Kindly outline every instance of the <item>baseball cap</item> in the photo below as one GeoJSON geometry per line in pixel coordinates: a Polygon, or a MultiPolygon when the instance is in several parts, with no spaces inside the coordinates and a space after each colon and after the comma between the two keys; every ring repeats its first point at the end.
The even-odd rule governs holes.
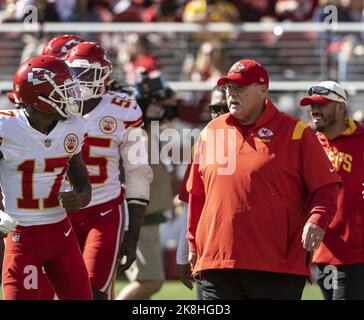
{"type": "Polygon", "coordinates": [[[319,82],[316,86],[312,86],[308,91],[308,95],[304,97],[300,100],[300,105],[305,106],[310,105],[314,103],[322,104],[326,104],[335,101],[340,102],[347,103],[347,98],[346,93],[344,89],[341,85],[336,82],[332,81],[319,82]]]}
{"type": "Polygon", "coordinates": [[[217,81],[217,85],[222,85],[228,82],[232,82],[236,83],[240,87],[248,86],[252,84],[264,84],[269,86],[269,78],[267,70],[259,63],[257,61],[249,59],[242,59],[235,63],[230,69],[227,75],[221,78],[217,81]]]}

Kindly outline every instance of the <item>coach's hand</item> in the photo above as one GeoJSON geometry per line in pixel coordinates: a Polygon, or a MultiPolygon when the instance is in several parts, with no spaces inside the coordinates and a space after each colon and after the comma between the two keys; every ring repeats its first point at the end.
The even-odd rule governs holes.
{"type": "Polygon", "coordinates": [[[177,264],[177,274],[180,279],[185,286],[191,290],[193,289],[193,282],[191,266],[188,262],[188,264],[177,264]]]}
{"type": "Polygon", "coordinates": [[[76,191],[72,190],[73,191],[65,192],[60,192],[58,195],[59,200],[63,208],[68,212],[76,212],[80,210],[82,205],[82,201],[81,197],[76,191]]]}
{"type": "Polygon", "coordinates": [[[307,222],[304,227],[302,237],[303,248],[307,250],[307,251],[311,251],[315,249],[318,249],[324,236],[325,232],[321,227],[311,222],[307,222]]]}

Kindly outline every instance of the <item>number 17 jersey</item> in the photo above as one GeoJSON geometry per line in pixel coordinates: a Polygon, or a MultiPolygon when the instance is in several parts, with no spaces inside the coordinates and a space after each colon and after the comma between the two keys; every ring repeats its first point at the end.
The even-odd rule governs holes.
{"type": "Polygon", "coordinates": [[[66,218],[66,213],[58,199],[58,193],[63,190],[65,175],[68,168],[68,163],[72,156],[79,153],[81,149],[85,131],[85,121],[79,116],[73,116],[63,121],[58,121],[56,125],[48,135],[39,132],[30,125],[23,109],[0,112],[0,149],[4,157],[0,161],[0,180],[3,198],[4,211],[8,214],[21,226],[39,225],[56,223],[66,218]]]}

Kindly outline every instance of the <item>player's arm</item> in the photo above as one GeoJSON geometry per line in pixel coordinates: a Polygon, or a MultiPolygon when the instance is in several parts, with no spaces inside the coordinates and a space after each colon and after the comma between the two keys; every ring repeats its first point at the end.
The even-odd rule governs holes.
{"type": "MultiPolygon", "coordinates": [[[[4,208],[2,204],[2,197],[1,188],[0,191],[0,239],[3,238],[5,238],[7,234],[15,229],[16,225],[15,221],[8,215],[3,211],[5,209],[4,208]]],[[[0,160],[4,159],[3,158],[3,154],[0,150],[0,160]]]]}
{"type": "Polygon", "coordinates": [[[69,162],[69,167],[67,173],[68,178],[72,187],[72,191],[66,192],[61,192],[59,195],[60,200],[62,205],[66,210],[71,212],[76,211],[88,205],[91,200],[91,185],[89,179],[87,168],[82,158],[81,152],[72,157],[69,162]]]}
{"type": "Polygon", "coordinates": [[[142,128],[135,128],[128,130],[124,141],[120,148],[120,150],[125,178],[126,198],[128,204],[129,218],[129,227],[126,235],[124,239],[123,250],[122,255],[126,257],[126,261],[122,265],[121,270],[127,270],[135,259],[136,257],[136,250],[140,232],[143,223],[146,207],[149,201],[150,185],[153,178],[153,173],[151,168],[148,163],[148,157],[146,135],[142,135],[142,128]],[[135,157],[135,148],[139,149],[138,157],[135,157]]]}

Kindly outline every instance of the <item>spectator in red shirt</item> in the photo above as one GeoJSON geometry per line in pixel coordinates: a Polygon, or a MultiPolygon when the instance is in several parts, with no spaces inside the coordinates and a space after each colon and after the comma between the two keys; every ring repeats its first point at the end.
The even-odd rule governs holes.
{"type": "Polygon", "coordinates": [[[122,46],[126,49],[120,50],[118,57],[118,62],[123,70],[126,74],[126,78],[128,83],[133,85],[142,79],[139,79],[141,72],[145,71],[147,74],[152,75],[152,73],[156,74],[161,72],[161,67],[158,60],[155,56],[151,54],[151,44],[147,36],[142,34],[132,33],[127,38],[124,44],[122,46]]]}
{"type": "MultiPolygon", "coordinates": [[[[222,75],[225,71],[224,61],[226,61],[220,43],[216,41],[206,41],[201,44],[195,58],[191,55],[186,56],[183,67],[183,71],[186,80],[199,82],[203,81],[206,82],[215,83],[222,75]]],[[[210,102],[210,94],[206,92],[200,92],[194,92],[184,93],[179,101],[180,119],[190,123],[196,123],[207,122],[210,118],[207,107],[210,102]]]]}
{"type": "Polygon", "coordinates": [[[364,175],[363,157],[364,151],[364,127],[347,116],[347,99],[345,91],[342,86],[333,81],[324,81],[309,89],[309,94],[300,101],[301,106],[311,106],[311,115],[318,139],[335,169],[343,180],[343,187],[339,193],[337,212],[328,227],[324,238],[320,246],[313,256],[313,261],[317,266],[317,280],[325,300],[331,300],[364,299],[364,245],[363,241],[364,235],[364,201],[361,194],[363,189],[364,175]]]}
{"type": "Polygon", "coordinates": [[[278,110],[268,98],[269,77],[265,68],[254,60],[243,59],[235,63],[230,69],[228,75],[219,79],[217,85],[226,85],[229,113],[212,120],[202,132],[194,153],[194,159],[187,185],[189,193],[188,237],[189,243],[189,259],[194,268],[193,273],[200,278],[204,299],[300,299],[307,279],[310,274],[310,254],[321,242],[326,228],[336,210],[336,202],[340,180],[311,129],[301,121],[278,110]]]}
{"type": "Polygon", "coordinates": [[[115,3],[112,7],[113,17],[113,22],[143,22],[143,15],[146,8],[150,6],[151,2],[143,0],[120,0],[115,3]]]}
{"type": "Polygon", "coordinates": [[[277,0],[258,0],[260,1],[252,0],[234,0],[234,2],[237,7],[239,11],[242,22],[258,22],[264,20],[268,18],[276,20],[275,11],[275,7],[277,0]]]}

